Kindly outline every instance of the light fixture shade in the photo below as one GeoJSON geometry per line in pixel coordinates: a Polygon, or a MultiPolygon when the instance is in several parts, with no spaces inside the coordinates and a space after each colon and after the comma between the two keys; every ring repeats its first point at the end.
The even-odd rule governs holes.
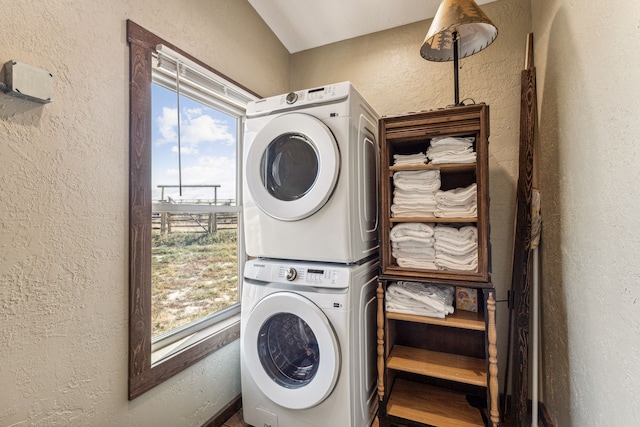
{"type": "Polygon", "coordinates": [[[425,59],[431,61],[450,61],[454,59],[453,33],[457,31],[459,42],[459,58],[470,56],[485,48],[494,41],[498,33],[497,28],[473,0],[443,0],[433,20],[420,51],[421,56],[425,59]]]}

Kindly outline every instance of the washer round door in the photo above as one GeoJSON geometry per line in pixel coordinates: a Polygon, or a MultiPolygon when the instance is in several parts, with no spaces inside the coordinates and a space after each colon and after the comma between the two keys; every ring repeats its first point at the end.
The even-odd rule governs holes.
{"type": "Polygon", "coordinates": [[[339,345],[336,335],[325,314],[310,300],[298,294],[284,291],[272,294],[259,301],[248,316],[244,330],[243,343],[243,356],[250,374],[263,394],[280,406],[292,409],[305,409],[315,406],[327,398],[333,390],[337,381],[341,363],[339,345]]]}
{"type": "Polygon", "coordinates": [[[337,143],[330,129],[320,120],[310,115],[298,113],[280,115],[268,123],[257,134],[248,152],[246,166],[247,185],[257,206],[268,215],[279,220],[292,221],[303,219],[315,213],[327,202],[333,191],[338,178],[340,156],[337,143]]]}

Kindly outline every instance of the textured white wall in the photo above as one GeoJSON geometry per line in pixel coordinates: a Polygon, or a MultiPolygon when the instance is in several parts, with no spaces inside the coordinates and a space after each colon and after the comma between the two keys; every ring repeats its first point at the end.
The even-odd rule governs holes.
{"type": "Polygon", "coordinates": [[[640,208],[640,151],[638,147],[640,132],[640,87],[638,83],[640,60],[637,49],[640,44],[640,4],[633,0],[617,0],[606,2],[577,2],[570,0],[532,0],[538,82],[539,119],[538,164],[541,185],[543,228],[541,253],[542,257],[543,350],[544,401],[558,426],[638,426],[640,422],[640,230],[638,223],[640,208]]]}
{"type": "MultiPolygon", "coordinates": [[[[519,0],[501,0],[481,7],[499,29],[499,35],[492,45],[475,55],[461,60],[460,81],[460,99],[473,98],[477,102],[484,102],[490,106],[490,142],[489,146],[491,243],[492,249],[492,276],[499,300],[505,300],[511,279],[513,236],[513,219],[515,208],[515,190],[518,168],[519,117],[520,109],[520,77],[524,64],[526,36],[531,30],[530,2],[519,0]]],[[[454,102],[453,75],[453,62],[439,63],[426,61],[419,55],[419,49],[432,21],[428,20],[292,55],[292,89],[300,89],[350,79],[380,115],[392,115],[406,112],[441,108],[454,102]]],[[[500,374],[505,372],[508,310],[504,301],[498,304],[499,358],[500,374]]]]}
{"type": "Polygon", "coordinates": [[[127,399],[128,257],[128,49],[126,41],[126,19],[130,19],[263,95],[286,92],[289,82],[289,54],[245,0],[199,0],[189,1],[114,0],[106,2],[59,0],[47,2],[0,0],[0,64],[14,59],[49,70],[55,77],[54,101],[46,106],[0,95],[0,425],[151,426],[199,426],[239,393],[239,343],[235,342],[130,403],[127,399]]]}

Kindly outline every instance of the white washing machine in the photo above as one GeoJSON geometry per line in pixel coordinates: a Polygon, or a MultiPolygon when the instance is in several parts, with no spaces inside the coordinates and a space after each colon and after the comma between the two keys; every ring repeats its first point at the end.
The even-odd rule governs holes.
{"type": "Polygon", "coordinates": [[[248,255],[259,257],[345,263],[353,263],[377,253],[378,209],[378,181],[379,145],[377,138],[379,117],[349,81],[262,99],[248,104],[243,153],[245,176],[243,195],[246,248],[248,255]]]}
{"type": "Polygon", "coordinates": [[[246,423],[258,427],[369,427],[375,414],[377,381],[376,368],[376,280],[378,261],[370,261],[360,265],[345,265],[261,259],[246,262],[242,295],[241,336],[241,374],[243,414],[246,423]]]}

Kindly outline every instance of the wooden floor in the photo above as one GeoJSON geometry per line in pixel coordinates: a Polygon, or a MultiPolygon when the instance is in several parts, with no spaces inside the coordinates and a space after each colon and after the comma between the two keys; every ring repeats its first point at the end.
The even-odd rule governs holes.
{"type": "MultiPolygon", "coordinates": [[[[236,412],[231,418],[224,423],[222,427],[248,427],[249,425],[244,422],[242,416],[242,410],[236,412]]],[[[377,417],[376,417],[371,427],[378,427],[378,421],[377,417]]]]}
{"type": "MultiPolygon", "coordinates": [[[[222,425],[222,427],[251,427],[243,421],[242,414],[242,409],[241,411],[236,412],[233,416],[222,425]]],[[[551,424],[545,420],[541,418],[539,421],[539,427],[553,427],[553,424],[551,424]]],[[[371,427],[378,427],[378,420],[376,416],[371,427]]],[[[507,424],[504,424],[505,427],[511,427],[507,424]]]]}
{"type": "Polygon", "coordinates": [[[242,410],[236,412],[231,418],[224,423],[222,427],[247,427],[248,425],[243,421],[242,414],[242,410]]]}

